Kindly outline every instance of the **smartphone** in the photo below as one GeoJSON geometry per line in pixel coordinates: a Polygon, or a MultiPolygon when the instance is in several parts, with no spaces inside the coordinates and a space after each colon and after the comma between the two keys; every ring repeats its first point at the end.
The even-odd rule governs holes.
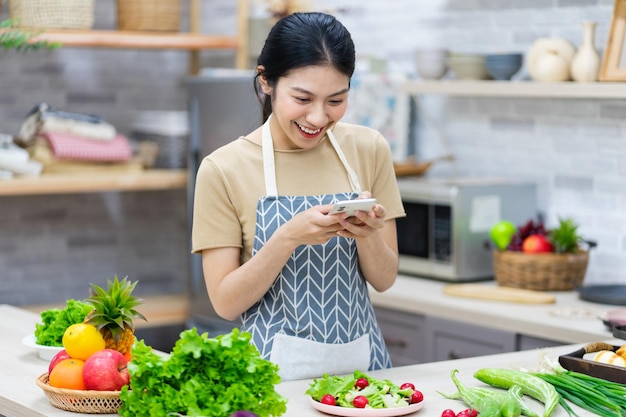
{"type": "Polygon", "coordinates": [[[335,203],[329,213],[330,215],[334,214],[347,213],[350,217],[355,215],[356,211],[362,211],[369,212],[378,201],[374,198],[368,198],[366,199],[360,199],[339,201],[335,203]]]}

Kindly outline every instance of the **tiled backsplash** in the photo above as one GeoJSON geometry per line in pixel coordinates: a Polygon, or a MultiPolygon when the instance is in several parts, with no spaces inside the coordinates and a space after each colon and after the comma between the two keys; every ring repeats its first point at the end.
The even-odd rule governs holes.
{"type": "MultiPolygon", "coordinates": [[[[512,98],[463,98],[430,96],[422,99],[423,108],[438,122],[457,161],[436,163],[431,175],[507,176],[534,179],[539,185],[539,202],[552,225],[558,216],[573,216],[581,225],[581,234],[600,243],[592,253],[587,282],[626,282],[626,164],[625,100],[551,100],[512,98]]],[[[144,293],[177,293],[186,291],[188,239],[184,190],[177,191],[36,196],[0,198],[0,302],[19,304],[55,302],[70,297],[82,297],[89,281],[103,283],[114,273],[139,279],[144,293]]],[[[596,48],[605,48],[613,5],[613,0],[495,0],[489,1],[445,0],[317,0],[311,2],[320,9],[334,11],[351,31],[359,53],[387,58],[390,70],[414,74],[413,51],[419,47],[439,46],[462,52],[525,51],[536,38],[547,36],[565,37],[578,47],[582,39],[582,20],[597,20],[596,48]]],[[[185,110],[187,96],[182,83],[187,71],[188,54],[178,51],[122,50],[78,48],[62,48],[58,51],[29,53],[0,52],[0,132],[16,133],[25,114],[41,100],[59,108],[100,114],[126,134],[135,110],[185,110]]],[[[236,25],[236,2],[232,0],[203,1],[202,31],[210,33],[234,34],[236,25]]],[[[420,159],[439,156],[445,151],[435,129],[418,114],[417,147],[420,159]]],[[[97,0],[96,27],[114,27],[114,0],[97,0]]],[[[203,66],[230,66],[234,60],[230,51],[205,51],[200,55],[203,66]]]]}

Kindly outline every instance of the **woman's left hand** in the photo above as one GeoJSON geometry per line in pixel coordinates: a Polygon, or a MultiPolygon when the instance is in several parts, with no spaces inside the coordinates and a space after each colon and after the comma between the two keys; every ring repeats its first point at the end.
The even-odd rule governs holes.
{"type": "MultiPolygon", "coordinates": [[[[367,237],[374,233],[378,229],[382,229],[384,225],[386,211],[384,206],[380,204],[376,204],[369,212],[357,211],[354,217],[350,217],[339,223],[343,226],[343,230],[339,230],[337,234],[342,237],[353,238],[367,237]]],[[[358,198],[370,198],[372,195],[368,192],[364,192],[358,198]]]]}

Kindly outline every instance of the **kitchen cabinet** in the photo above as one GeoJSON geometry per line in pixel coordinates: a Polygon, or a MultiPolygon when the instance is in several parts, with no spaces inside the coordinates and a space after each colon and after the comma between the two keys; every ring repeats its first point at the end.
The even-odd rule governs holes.
{"type": "Polygon", "coordinates": [[[515,333],[443,319],[427,315],[425,322],[425,353],[428,362],[465,358],[516,351],[516,337],[515,333]]]}
{"type": "Polygon", "coordinates": [[[424,353],[424,316],[406,313],[385,308],[375,308],[377,320],[380,327],[394,367],[408,365],[425,362],[427,358],[424,353]]]}
{"type": "Polygon", "coordinates": [[[540,349],[557,346],[561,345],[562,343],[556,341],[525,335],[518,335],[517,342],[516,350],[522,351],[525,350],[533,350],[540,349]]]}

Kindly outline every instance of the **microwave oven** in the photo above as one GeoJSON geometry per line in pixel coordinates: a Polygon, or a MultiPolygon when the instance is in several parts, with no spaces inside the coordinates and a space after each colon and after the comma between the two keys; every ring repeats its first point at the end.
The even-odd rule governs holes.
{"type": "Polygon", "coordinates": [[[535,183],[503,179],[437,179],[410,177],[398,179],[398,185],[407,217],[395,219],[397,223],[400,273],[447,281],[476,281],[493,279],[493,261],[492,252],[488,245],[490,228],[500,220],[509,220],[517,226],[537,217],[537,204],[536,187],[535,183]]]}

